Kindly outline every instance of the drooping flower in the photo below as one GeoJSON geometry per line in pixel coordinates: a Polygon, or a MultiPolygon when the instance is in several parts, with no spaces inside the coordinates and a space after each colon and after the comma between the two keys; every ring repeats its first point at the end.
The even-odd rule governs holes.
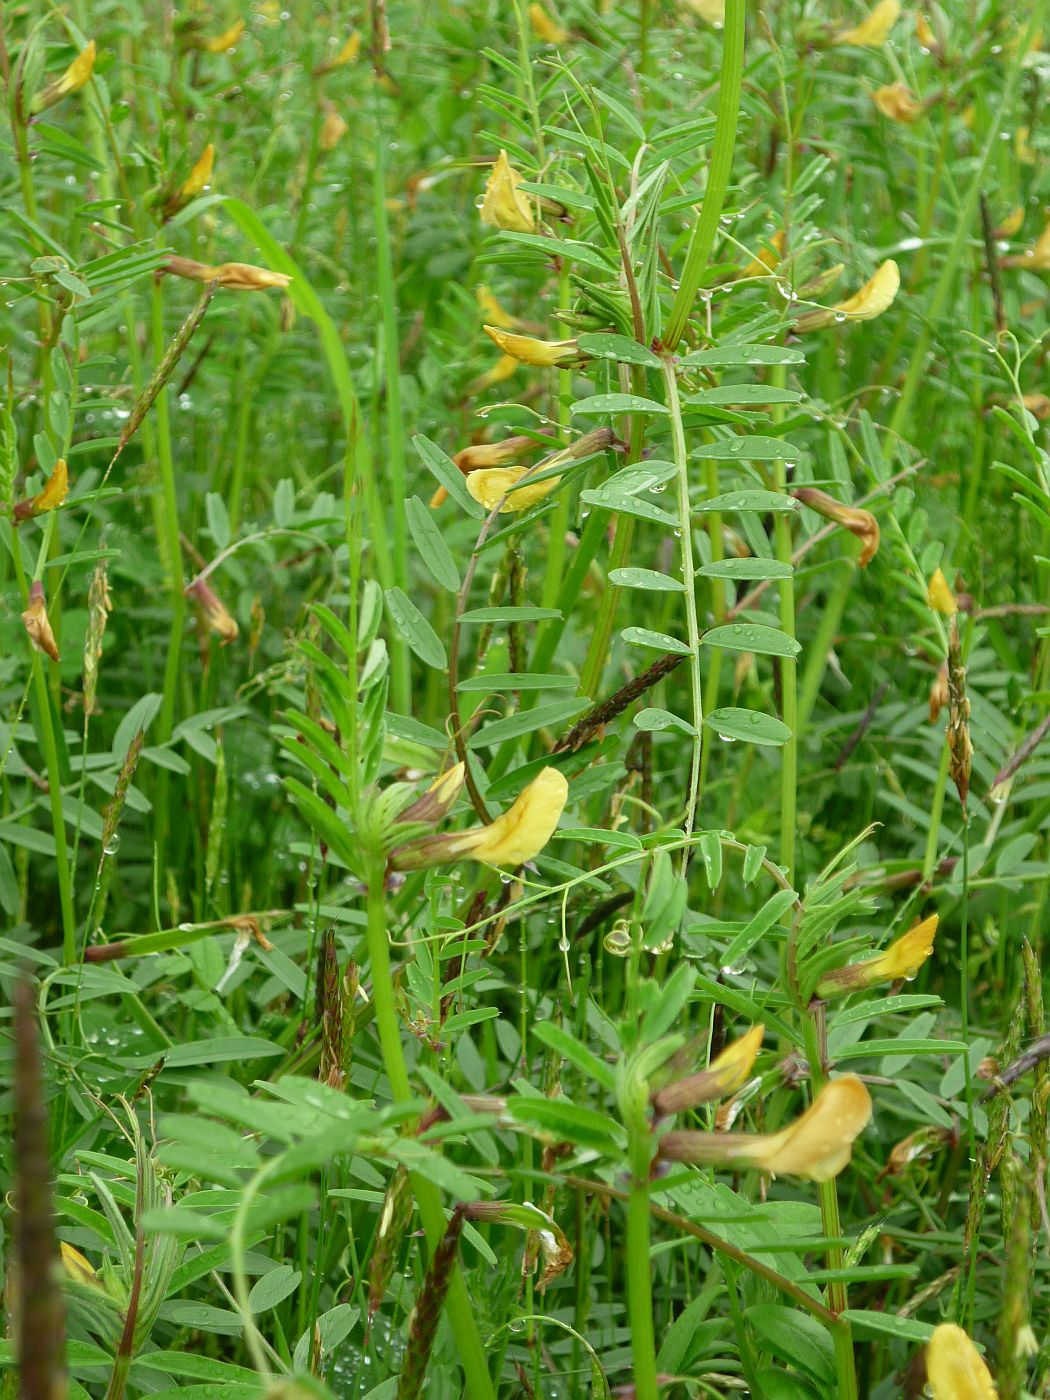
{"type": "Polygon", "coordinates": [[[880,541],[880,530],[877,519],[870,511],[845,505],[818,488],[800,487],[793,490],[791,494],[809,508],[841,525],[862,540],[863,547],[857,561],[864,568],[878,552],[880,541]]]}
{"type": "Polygon", "coordinates": [[[731,1044],[704,1070],[668,1085],[656,1092],[652,1099],[654,1112],[659,1116],[664,1116],[735,1094],[746,1082],[763,1040],[764,1028],[760,1023],[731,1044]]]}
{"type": "Polygon", "coordinates": [[[913,978],[932,952],[938,924],[938,914],[933,914],[909,930],[877,955],[835,970],[825,975],[816,987],[816,995],[822,999],[828,999],[889,982],[913,978]]]}
{"type": "Polygon", "coordinates": [[[41,581],[35,579],[30,586],[28,605],[21,615],[21,619],[30,642],[34,649],[48,656],[51,660],[58,662],[60,657],[56,641],[48,617],[44,589],[41,581]]]}
{"type": "Polygon", "coordinates": [[[880,0],[858,25],[845,29],[834,36],[832,42],[837,45],[848,45],[866,47],[879,47],[885,43],[901,12],[900,0],[880,0]]]}
{"type": "Polygon", "coordinates": [[[222,287],[235,290],[249,291],[286,288],[292,280],[289,275],[245,263],[230,262],[219,265],[209,265],[179,256],[171,256],[164,266],[164,271],[180,277],[204,283],[215,281],[222,287]]]}
{"type": "Polygon", "coordinates": [[[487,181],[480,216],[483,223],[499,229],[521,232],[532,232],[535,224],[532,207],[527,197],[518,190],[522,177],[510,164],[506,151],[501,150],[487,181]]]}
{"type": "Polygon", "coordinates": [[[953,592],[942,570],[939,566],[934,572],[930,579],[927,590],[927,600],[930,607],[935,611],[946,617],[954,616],[957,611],[957,602],[953,592]]]}
{"type": "Polygon", "coordinates": [[[879,87],[872,95],[874,103],[880,112],[889,119],[905,124],[913,124],[923,113],[925,105],[915,97],[905,83],[897,82],[879,87]]]}
{"type": "Polygon", "coordinates": [[[97,52],[95,40],[91,40],[77,56],[60,77],[48,83],[34,95],[31,106],[31,112],[35,115],[55,105],[65,97],[82,89],[92,77],[97,52]]]}
{"type": "Polygon", "coordinates": [[[228,645],[239,637],[239,625],[204,578],[195,578],[185,588],[185,595],[195,600],[201,610],[202,616],[209,629],[217,634],[222,646],[228,645]]]}
{"type": "Polygon", "coordinates": [[[47,481],[41,491],[31,498],[17,503],[13,511],[13,517],[16,522],[31,518],[57,508],[65,501],[69,487],[68,473],[66,460],[60,457],[56,460],[55,465],[47,481]]]}
{"type": "Polygon", "coordinates": [[[829,1180],[843,1170],[851,1158],[852,1144],[871,1118],[872,1106],[869,1091],[858,1077],[849,1073],[832,1080],[823,1087],[808,1109],[789,1127],[775,1134],[752,1134],[681,1131],[666,1133],[659,1140],[659,1156],[663,1159],[711,1166],[742,1167],[773,1175],[788,1175],[819,1182],[829,1180]]]}
{"type": "Polygon", "coordinates": [[[933,1400],[997,1400],[998,1393],[986,1364],[972,1341],[964,1330],[955,1324],[945,1323],[935,1328],[926,1348],[926,1364],[928,1381],[933,1400]]]}
{"type": "Polygon", "coordinates": [[[539,3],[531,3],[528,10],[530,23],[533,32],[540,41],[557,46],[564,43],[570,38],[569,31],[562,27],[548,12],[544,5],[539,3]]]}
{"type": "Polygon", "coordinates": [[[362,37],[360,31],[354,31],[347,39],[333,58],[319,65],[314,71],[314,76],[322,76],[329,72],[353,62],[357,57],[360,51],[362,43],[362,37]]]}
{"type": "Polygon", "coordinates": [[[900,282],[899,266],[891,259],[883,262],[869,281],[851,297],[829,308],[823,308],[804,313],[797,318],[794,327],[797,333],[823,328],[830,324],[848,321],[867,321],[881,315],[893,302],[899,290],[900,282]]]}
{"type": "Polygon", "coordinates": [[[509,355],[519,362],[527,365],[539,367],[567,367],[585,362],[588,357],[579,350],[576,339],[557,341],[547,341],[534,337],[518,334],[487,324],[482,327],[503,353],[509,355]]]}
{"type": "Polygon", "coordinates": [[[443,833],[419,837],[395,848],[390,857],[391,868],[402,871],[413,870],[464,860],[476,861],[495,866],[514,868],[531,860],[548,844],[567,801],[568,783],[561,771],[548,765],[525,788],[507,811],[490,824],[459,833],[443,833]]]}
{"type": "MultiPolygon", "coordinates": [[[[497,443],[472,444],[453,455],[452,460],[465,477],[476,471],[510,461],[538,448],[541,444],[530,437],[517,435],[497,443]]],[[[447,499],[448,491],[440,485],[430,500],[431,508],[436,509],[447,499]]]]}
{"type": "Polygon", "coordinates": [[[940,48],[937,38],[929,21],[925,15],[920,12],[916,12],[915,21],[916,36],[921,46],[928,51],[938,53],[940,48]]]}

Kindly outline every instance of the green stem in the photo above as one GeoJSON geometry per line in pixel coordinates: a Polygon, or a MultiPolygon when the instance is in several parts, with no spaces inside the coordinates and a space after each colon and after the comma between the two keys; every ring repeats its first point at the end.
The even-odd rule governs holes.
{"type": "MultiPolygon", "coordinates": [[[[663,362],[663,373],[670,418],[673,458],[676,468],[676,485],[679,526],[681,537],[681,564],[683,580],[692,703],[692,722],[694,730],[690,779],[686,799],[684,829],[686,840],[691,836],[699,793],[703,722],[702,680],[699,657],[700,635],[696,605],[691,511],[688,470],[688,458],[673,356],[667,355],[663,362]]],[[[689,858],[687,849],[683,854],[683,862],[689,858]]]]}
{"type": "Polygon", "coordinates": [[[657,1379],[651,1278],[649,1185],[651,1146],[648,1126],[644,1121],[631,1131],[630,1148],[631,1179],[627,1204],[627,1289],[633,1365],[634,1400],[658,1400],[659,1387],[657,1379]]]}
{"type": "Polygon", "coordinates": [[[737,132],[745,46],[745,0],[726,0],[723,51],[715,132],[707,183],[699,219],[693,233],[680,283],[663,337],[664,344],[673,351],[681,340],[698,291],[704,277],[724,206],[731,173],[737,132]]]}
{"type": "MultiPolygon", "coordinates": [[[[377,860],[370,864],[367,893],[367,942],[372,978],[372,1002],[384,1066],[394,1102],[400,1104],[410,1102],[413,1096],[402,1044],[391,970],[384,884],[385,872],[382,862],[377,860]]],[[[497,1400],[488,1371],[485,1354],[462,1273],[457,1265],[447,1297],[446,1309],[471,1400],[497,1400]]],[[[438,1188],[423,1176],[413,1172],[411,1179],[416,1202],[431,1253],[440,1244],[447,1226],[438,1188]]]]}
{"type": "MultiPolygon", "coordinates": [[[[795,870],[796,848],[799,722],[797,662],[793,656],[781,659],[781,705],[783,721],[790,731],[790,737],[782,747],[780,853],[781,864],[790,880],[795,870]]],[[[796,634],[794,577],[792,573],[779,581],[779,618],[782,631],[793,640],[796,634]]],[[[774,537],[776,557],[783,564],[792,566],[791,514],[780,510],[775,516],[774,537]]],[[[776,490],[782,493],[787,491],[787,465],[782,459],[774,462],[774,479],[776,490]]],[[[770,383],[783,388],[785,376],[784,365],[773,366],[770,383]]],[[[773,415],[774,423],[783,415],[783,408],[778,405],[773,415]]]]}

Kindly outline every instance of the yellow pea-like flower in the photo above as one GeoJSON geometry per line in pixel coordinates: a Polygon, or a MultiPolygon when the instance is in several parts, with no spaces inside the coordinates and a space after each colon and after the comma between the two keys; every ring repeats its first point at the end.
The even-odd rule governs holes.
{"type": "Polygon", "coordinates": [[[851,297],[831,307],[804,313],[798,317],[795,323],[795,331],[802,332],[823,328],[831,324],[849,321],[866,321],[876,318],[889,308],[896,297],[900,286],[900,276],[898,264],[890,259],[883,262],[866,284],[851,297]]]}
{"type": "Polygon", "coordinates": [[[927,1377],[933,1400],[998,1400],[998,1393],[986,1364],[972,1341],[962,1328],[954,1324],[942,1324],[935,1328],[926,1348],[927,1377]]]}
{"type": "Polygon", "coordinates": [[[917,121],[924,111],[924,104],[917,99],[903,81],[879,87],[873,94],[873,101],[880,112],[889,119],[905,124],[911,124],[917,121]]]}
{"type": "Polygon", "coordinates": [[[1047,223],[1039,238],[1033,246],[1021,254],[1002,258],[1003,267],[1022,267],[1032,270],[1045,271],[1050,269],[1050,223],[1047,223]]]}
{"type": "Polygon", "coordinates": [[[60,101],[65,97],[78,91],[86,85],[92,76],[97,54],[96,42],[92,39],[77,56],[60,77],[46,84],[33,98],[31,109],[34,115],[46,110],[60,101]]]}
{"type": "Polygon", "coordinates": [[[209,143],[194,164],[189,175],[180,188],[180,195],[188,200],[194,198],[203,193],[210,183],[212,178],[214,163],[214,144],[209,143]]]}
{"type": "Polygon", "coordinates": [[[930,579],[927,590],[927,601],[933,610],[947,617],[954,616],[957,611],[957,603],[953,592],[942,570],[938,567],[934,572],[930,579]]]}
{"type": "Polygon", "coordinates": [[[901,12],[900,0],[880,0],[859,24],[841,31],[833,37],[832,42],[837,45],[847,45],[865,47],[879,47],[885,43],[901,12]]]}
{"type": "Polygon", "coordinates": [[[547,341],[534,337],[519,334],[486,324],[482,327],[503,353],[512,356],[517,362],[536,367],[565,367],[583,362],[587,357],[579,351],[576,339],[557,341],[547,341]]]}
{"type": "Polygon", "coordinates": [[[234,48],[242,36],[245,30],[245,20],[238,20],[226,30],[210,39],[203,40],[201,46],[205,51],[215,54],[224,53],[234,48]]]}
{"type": "Polygon", "coordinates": [[[495,866],[513,868],[532,860],[547,845],[555,830],[567,800],[568,783],[561,771],[548,765],[524,789],[508,810],[490,824],[459,833],[444,833],[420,837],[392,851],[390,862],[395,870],[416,870],[466,859],[495,866]]]}
{"type": "Polygon", "coordinates": [[[501,513],[516,513],[534,506],[560,483],[561,477],[550,477],[531,485],[527,485],[516,491],[510,490],[530,469],[520,466],[474,470],[466,477],[466,489],[471,496],[488,510],[493,510],[499,504],[501,513]]]}
{"type": "Polygon", "coordinates": [[[535,225],[532,207],[527,197],[517,189],[522,177],[510,164],[506,151],[502,149],[487,180],[480,216],[483,223],[500,229],[521,232],[532,232],[535,225]]]}
{"type": "Polygon", "coordinates": [[[42,490],[30,499],[16,504],[13,513],[15,521],[31,518],[57,508],[63,504],[68,493],[69,483],[67,464],[65,458],[58,458],[52,471],[42,490]]]}
{"type": "Polygon", "coordinates": [[[826,999],[886,983],[914,977],[932,952],[939,920],[938,915],[933,914],[915,926],[874,957],[835,970],[824,977],[816,988],[816,996],[826,999]]]}
{"type": "Polygon", "coordinates": [[[771,1175],[791,1175],[804,1180],[825,1181],[839,1174],[850,1161],[853,1142],[870,1120],[872,1107],[869,1091],[856,1075],[847,1074],[827,1082],[808,1109],[789,1127],[775,1134],[750,1134],[686,1131],[666,1133],[659,1139],[659,1154],[663,1159],[715,1166],[744,1167],[771,1175]]]}
{"type": "Polygon", "coordinates": [[[879,550],[881,534],[877,519],[872,513],[861,508],[845,505],[818,488],[801,487],[793,490],[791,494],[809,508],[841,525],[862,540],[863,546],[858,561],[861,567],[866,567],[879,550]]]}
{"type": "Polygon", "coordinates": [[[246,291],[287,288],[292,279],[289,275],[253,265],[236,262],[230,262],[219,265],[209,265],[174,255],[166,262],[164,270],[173,275],[204,283],[216,282],[224,288],[246,291]]]}
{"type": "Polygon", "coordinates": [[[45,596],[42,581],[36,580],[31,584],[27,608],[22,612],[21,617],[26,633],[33,648],[49,657],[53,661],[58,662],[60,658],[56,640],[48,616],[45,596]]]}
{"type": "Polygon", "coordinates": [[[767,275],[776,268],[782,258],[786,239],[785,231],[781,229],[774,233],[768,241],[770,246],[760,250],[756,257],[747,264],[740,274],[740,278],[753,278],[767,275]]]}
{"type": "Polygon", "coordinates": [[[501,329],[512,330],[520,324],[519,319],[508,313],[488,287],[480,284],[476,290],[476,297],[478,304],[488,323],[501,329]]]}
{"type": "Polygon", "coordinates": [[[653,1107],[658,1116],[663,1116],[727,1097],[737,1092],[746,1083],[763,1039],[764,1027],[759,1023],[730,1045],[704,1070],[660,1089],[653,1097],[653,1107]]]}
{"type": "Polygon", "coordinates": [[[725,0],[685,0],[686,8],[691,12],[706,22],[716,27],[723,27],[725,19],[725,0]]]}
{"type": "Polygon", "coordinates": [[[557,45],[565,43],[570,37],[569,32],[555,20],[541,3],[531,3],[528,10],[530,23],[534,35],[542,42],[557,45]]]}

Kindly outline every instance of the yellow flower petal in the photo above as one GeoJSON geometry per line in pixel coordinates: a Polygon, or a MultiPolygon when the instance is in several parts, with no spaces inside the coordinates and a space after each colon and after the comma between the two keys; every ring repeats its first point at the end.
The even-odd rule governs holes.
{"type": "Polygon", "coordinates": [[[915,123],[924,111],[924,104],[917,100],[903,81],[879,87],[873,94],[873,101],[880,112],[889,119],[906,124],[915,123]]]}
{"type": "Polygon", "coordinates": [[[748,263],[740,274],[740,278],[752,278],[766,275],[776,268],[782,257],[785,244],[785,231],[781,229],[774,233],[769,240],[770,247],[761,249],[757,256],[748,263]]]}
{"type": "Polygon", "coordinates": [[[320,149],[325,152],[331,152],[348,131],[349,126],[345,119],[332,107],[326,113],[323,120],[318,138],[320,149]]]}
{"type": "Polygon", "coordinates": [[[73,61],[60,77],[48,83],[34,96],[31,106],[32,114],[37,114],[56,104],[65,97],[82,89],[91,78],[95,63],[97,50],[95,41],[91,40],[73,61]]]}
{"type": "Polygon", "coordinates": [[[957,605],[955,597],[941,569],[937,567],[930,579],[927,592],[927,600],[931,608],[942,615],[949,617],[953,616],[957,610],[957,605]]]}
{"type": "Polygon", "coordinates": [[[237,20],[229,28],[213,38],[203,41],[202,46],[205,51],[216,54],[224,53],[235,47],[243,34],[246,26],[244,20],[237,20]]]}
{"type": "Polygon", "coordinates": [[[976,1347],[963,1329],[954,1324],[942,1324],[934,1329],[926,1350],[927,1376],[933,1400],[997,1400],[998,1394],[989,1371],[976,1347]]]}
{"type": "Polygon", "coordinates": [[[705,1070],[665,1086],[653,1096],[653,1108],[659,1117],[732,1095],[746,1083],[763,1040],[764,1028],[760,1023],[726,1048],[705,1070]]]}
{"type": "Polygon", "coordinates": [[[466,487],[469,494],[489,511],[500,505],[500,513],[517,513],[538,503],[558,485],[561,477],[551,477],[507,494],[528,470],[524,465],[504,468],[479,469],[471,472],[466,479],[466,487]]]}
{"type": "Polygon", "coordinates": [[[453,856],[499,866],[515,867],[531,860],[545,847],[554,832],[567,800],[568,783],[561,771],[553,767],[545,767],[522,792],[509,809],[489,825],[453,838],[453,856]]]}
{"type": "Polygon", "coordinates": [[[1033,247],[1021,254],[1003,258],[1002,263],[1004,267],[1024,267],[1031,270],[1050,271],[1050,222],[1048,222],[1039,238],[1033,247]]]}
{"type": "Polygon", "coordinates": [[[1002,239],[1008,239],[1014,237],[1023,226],[1025,214],[1023,206],[1016,206],[1002,221],[994,230],[995,237],[1002,239]]]}
{"type": "Polygon", "coordinates": [[[565,43],[570,37],[569,32],[552,18],[542,4],[532,3],[529,7],[529,16],[531,28],[536,37],[545,43],[556,45],[565,43]]]}
{"type": "Polygon", "coordinates": [[[877,47],[884,44],[901,11],[900,0],[880,0],[860,24],[839,32],[832,41],[835,45],[847,45],[877,47]]]}
{"type": "Polygon", "coordinates": [[[517,188],[523,178],[511,166],[505,150],[501,150],[488,179],[480,214],[483,223],[501,229],[522,232],[533,232],[535,222],[531,204],[525,195],[520,193],[517,188]]]}
{"type": "Polygon", "coordinates": [[[519,320],[506,311],[489,288],[480,284],[476,290],[477,301],[488,323],[499,328],[510,330],[520,324],[519,320]]]}
{"type": "Polygon", "coordinates": [[[801,332],[819,329],[833,323],[871,320],[882,314],[893,302],[901,285],[898,264],[891,259],[883,262],[869,281],[851,297],[829,308],[820,309],[800,315],[795,322],[795,331],[801,332]]]}
{"type": "Polygon", "coordinates": [[[513,376],[519,368],[519,361],[507,354],[502,354],[493,367],[471,383],[466,390],[468,394],[480,392],[513,376]]]}
{"type": "Polygon", "coordinates": [[[211,182],[214,162],[214,145],[209,143],[193,166],[188,177],[181,186],[180,193],[186,199],[194,198],[202,193],[211,182]]]}
{"type": "Polygon", "coordinates": [[[807,1110],[790,1127],[772,1135],[681,1131],[662,1135],[658,1149],[663,1159],[718,1166],[743,1166],[773,1175],[792,1175],[804,1180],[825,1181],[838,1174],[850,1161],[853,1142],[871,1118],[871,1097],[862,1081],[854,1075],[843,1075],[827,1083],[807,1110]]]}
{"type": "Polygon", "coordinates": [[[932,952],[940,916],[933,914],[913,927],[874,957],[834,970],[822,979],[816,989],[817,996],[826,999],[889,982],[912,979],[932,952]]]}
{"type": "Polygon", "coordinates": [[[584,357],[579,350],[575,339],[560,341],[545,341],[534,337],[517,334],[486,324],[483,329],[504,353],[525,364],[540,367],[564,366],[579,363],[584,357]]]}

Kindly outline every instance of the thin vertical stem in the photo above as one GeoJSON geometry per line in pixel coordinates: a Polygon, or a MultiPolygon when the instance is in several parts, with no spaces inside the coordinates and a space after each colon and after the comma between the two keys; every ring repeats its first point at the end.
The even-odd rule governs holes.
{"type": "MultiPolygon", "coordinates": [[[[687,842],[692,832],[699,792],[703,720],[702,680],[699,657],[700,635],[696,606],[691,509],[689,490],[688,460],[675,367],[672,356],[667,355],[663,362],[663,372],[670,419],[673,458],[676,468],[676,490],[680,537],[680,550],[688,646],[690,650],[689,665],[692,705],[693,743],[689,786],[687,792],[684,825],[687,842]]],[[[688,846],[683,851],[683,862],[688,861],[688,846]]]]}
{"type": "MultiPolygon", "coordinates": [[[[380,859],[370,863],[368,874],[366,939],[372,978],[372,999],[384,1067],[395,1103],[411,1102],[412,1093],[396,1008],[389,951],[383,865],[380,859]]],[[[496,1400],[482,1344],[463,1277],[457,1265],[447,1298],[446,1308],[471,1400],[496,1400]]],[[[437,1248],[444,1235],[446,1224],[438,1188],[423,1176],[413,1172],[411,1179],[416,1202],[431,1252],[437,1248]]]]}
{"type": "MultiPolygon", "coordinates": [[[[781,749],[780,863],[790,880],[793,876],[796,858],[796,846],[799,721],[797,663],[794,657],[783,657],[781,661],[781,708],[783,721],[790,731],[790,736],[781,749]]],[[[779,580],[779,617],[781,629],[790,638],[795,639],[795,598],[793,573],[779,580]]],[[[775,515],[774,534],[775,551],[778,561],[789,566],[793,563],[790,512],[780,511],[775,515]]],[[[783,493],[787,491],[787,470],[785,461],[781,459],[774,462],[774,478],[776,490],[783,493]]],[[[784,365],[773,366],[770,383],[783,388],[785,376],[784,365]]],[[[783,415],[783,408],[777,405],[773,415],[774,421],[783,415]]]]}
{"type": "Polygon", "coordinates": [[[649,1185],[651,1146],[648,1126],[643,1120],[630,1130],[630,1163],[631,1177],[627,1206],[627,1285],[633,1368],[633,1385],[635,1400],[658,1400],[659,1388],[657,1380],[651,1275],[649,1185]]]}

